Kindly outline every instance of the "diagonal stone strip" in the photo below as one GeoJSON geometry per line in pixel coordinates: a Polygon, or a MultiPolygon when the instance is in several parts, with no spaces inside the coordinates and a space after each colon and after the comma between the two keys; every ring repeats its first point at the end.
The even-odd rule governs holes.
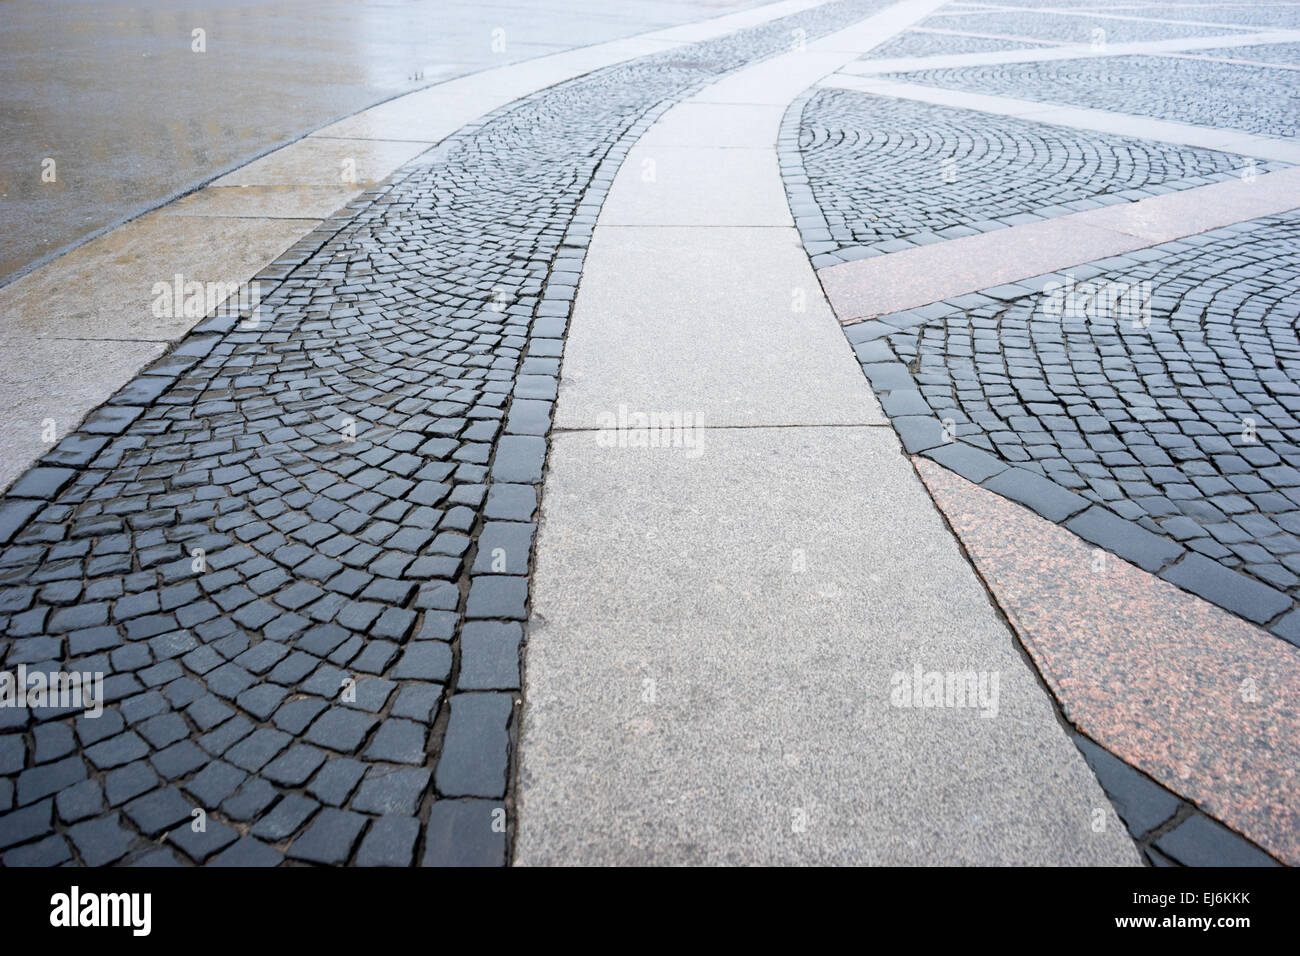
{"type": "Polygon", "coordinates": [[[1300,142],[1230,129],[1208,127],[1111,110],[1064,106],[1013,97],[942,88],[892,80],[837,75],[822,82],[821,86],[856,90],[884,96],[950,106],[1044,123],[1132,136],[1288,162],[1300,161],[1300,142]]]}
{"type": "MultiPolygon", "coordinates": [[[[1032,48],[918,57],[901,57],[862,60],[848,65],[840,72],[848,74],[865,75],[928,69],[1039,62],[1085,58],[1103,58],[1142,54],[1164,54],[1209,49],[1279,43],[1293,43],[1300,39],[1300,30],[1276,30],[1264,32],[1109,43],[1103,48],[1095,49],[1088,45],[1045,40],[1031,41],[1051,45],[1032,48]]],[[[1006,36],[1007,40],[1028,41],[1025,37],[1006,36]]]]}
{"type": "Polygon", "coordinates": [[[1288,169],[1260,176],[1252,182],[1225,182],[961,238],[825,268],[817,274],[841,322],[847,324],[940,301],[993,286],[1021,281],[1101,258],[1143,249],[1158,243],[1300,207],[1300,170],[1288,169]]]}
{"type": "MultiPolygon", "coordinates": [[[[1068,7],[1042,6],[1034,6],[1031,12],[1094,19],[1108,19],[1133,22],[1143,22],[1232,29],[1250,29],[1252,25],[1221,21],[1213,21],[1190,19],[1175,19],[1157,16],[1139,16],[1128,13],[1116,12],[1110,8],[1072,9],[1068,7]]],[[[1029,12],[1026,7],[1001,4],[987,4],[982,12],[1021,13],[1029,12]]],[[[1147,9],[1159,9],[1158,5],[1149,5],[1147,9]]]]}
{"type": "Polygon", "coordinates": [[[808,184],[790,182],[790,200],[815,268],[1108,206],[1120,206],[1159,195],[1285,168],[1285,164],[1257,162],[1254,158],[1223,152],[989,114],[820,86],[792,106],[783,127],[783,141],[798,137],[799,153],[788,150],[783,159],[792,176],[807,177],[808,184]]]}
{"type": "Polygon", "coordinates": [[[1048,277],[1000,287],[852,327],[848,335],[906,446],[1064,525],[1072,532],[1294,643],[1300,643],[1295,597],[1300,596],[1300,538],[1296,412],[1300,405],[1288,362],[1297,345],[1290,319],[1297,295],[1295,255],[1289,251],[1297,226],[1293,214],[1243,224],[1048,277]],[[1146,318],[1136,309],[1121,317],[1093,307],[1087,316],[1052,313],[1049,283],[1077,281],[1146,287],[1146,318]]]}
{"type": "Polygon", "coordinates": [[[9,409],[8,427],[0,438],[0,487],[6,487],[47,450],[46,423],[53,419],[60,437],[78,426],[83,418],[188,333],[207,314],[155,316],[150,308],[154,283],[183,272],[185,279],[236,289],[254,280],[267,264],[333,218],[349,215],[344,207],[414,157],[471,122],[536,91],[630,59],[717,37],[813,7],[823,0],[782,0],[749,10],[481,71],[395,98],[334,123],[223,176],[207,186],[91,240],[55,260],[0,287],[0,403],[9,409]],[[340,183],[340,160],[355,162],[355,183],[340,183]]]}
{"type": "MultiPolygon", "coordinates": [[[[1041,304],[1045,282],[1069,278],[1060,272],[994,283],[1003,257],[1017,268],[1033,263],[1046,226],[1084,213],[822,269],[819,278],[872,275],[866,263],[880,263],[875,280],[857,287],[853,311],[868,312],[920,272],[950,283],[969,266],[971,287],[947,302],[923,306],[925,279],[901,295],[908,308],[851,326],[847,335],[907,452],[959,533],[1069,716],[1111,752],[1081,739],[1079,743],[1141,845],[1156,862],[1271,864],[1271,857],[1215,820],[1223,820],[1284,860],[1293,858],[1292,779],[1263,744],[1260,768],[1223,759],[1238,745],[1288,733],[1274,708],[1289,695],[1297,660],[1290,646],[1209,605],[1209,601],[1295,641],[1292,599],[1277,589],[1297,580],[1270,552],[1290,561],[1293,512],[1295,387],[1287,362],[1294,349],[1290,242],[1294,216],[1252,223],[1248,218],[1300,207],[1294,170],[1282,170],[1262,206],[1240,189],[1260,180],[1225,183],[1096,210],[1106,217],[1087,242],[1138,243],[1077,270],[1082,280],[1152,277],[1162,328],[1119,341],[1111,322],[1046,319],[1031,333],[1020,319],[1041,304]],[[1200,648],[1194,704],[1151,688],[1164,673],[1150,664],[1226,619],[1230,645],[1200,648]],[[1234,680],[1221,680],[1207,709],[1201,668],[1224,678],[1237,673],[1243,660],[1251,661],[1278,694],[1266,708],[1233,706],[1234,680]],[[1230,442],[1238,411],[1265,411],[1266,447],[1237,447],[1230,442]],[[1195,490],[1180,510],[1170,501],[1158,506],[1133,476],[1149,464],[1149,477],[1180,499],[1175,480],[1195,490]],[[1091,582],[1073,578],[1123,556],[1101,600],[1091,582]],[[1192,809],[1125,762],[1138,765],[1209,813],[1192,809]],[[973,239],[1002,255],[963,261],[973,239]],[[970,491],[960,508],[938,492],[956,485],[970,491]],[[1242,529],[1198,494],[1241,513],[1242,529]],[[1187,747],[1175,747],[1188,711],[1194,713],[1187,747]],[[1127,681],[1145,690],[1132,700],[1111,690],[1127,681]],[[1005,517],[1018,501],[1042,516],[1005,517]],[[1231,481],[1210,474],[1238,459],[1231,481]],[[1144,718],[1153,698],[1160,708],[1154,727],[1144,718]],[[1130,421],[1120,397],[1142,406],[1130,421]],[[1090,647],[1075,647],[1081,626],[1090,647]],[[1171,772],[1167,758],[1176,751],[1181,761],[1171,772]],[[1124,628],[1106,618],[1126,614],[1124,628]]],[[[791,202],[810,253],[827,244],[798,148],[797,107],[786,117],[781,154],[791,202]]],[[[1047,257],[1077,255],[1061,233],[1047,257]]],[[[936,186],[935,203],[952,202],[953,186],[936,186]]],[[[832,199],[842,177],[822,177],[832,199]]],[[[889,218],[888,199],[871,210],[889,218]]]]}
{"type": "MultiPolygon", "coordinates": [[[[1012,41],[1036,47],[1043,46],[1078,46],[1070,41],[1060,40],[1046,40],[1028,37],[1009,37],[1004,35],[943,28],[917,26],[906,32],[910,35],[922,34],[932,37],[943,36],[965,38],[971,38],[1000,41],[1012,41]]],[[[868,56],[876,57],[878,53],[874,52],[868,56]]],[[[900,60],[905,57],[895,57],[900,60]]]]}
{"type": "Polygon", "coordinates": [[[1300,65],[1275,62],[1264,60],[1248,59],[1229,57],[1216,57],[1199,54],[1167,54],[1172,58],[1204,59],[1219,63],[1293,71],[1300,71],[1300,65]]]}
{"type": "MultiPolygon", "coordinates": [[[[915,465],[1071,720],[1095,741],[1294,866],[1300,863],[1300,727],[1292,702],[1300,692],[1300,650],[1273,640],[1244,621],[1178,589],[1130,563],[1114,557],[1098,565],[1095,550],[1067,530],[920,457],[915,465]]],[[[1139,837],[1166,820],[1172,805],[1133,827],[1139,837]]]]}
{"type": "Polygon", "coordinates": [[[1223,131],[1225,138],[1247,133],[1289,144],[1296,143],[1295,116],[1300,107],[1290,70],[1264,66],[1246,67],[1206,57],[1165,57],[1153,55],[1133,55],[1106,60],[1084,57],[1014,68],[1004,65],[950,69],[928,69],[888,75],[883,79],[988,95],[1008,96],[1073,108],[1142,116],[1152,123],[1170,123],[1223,131]],[[1273,90],[1267,98],[1258,95],[1261,86],[1273,90]]]}

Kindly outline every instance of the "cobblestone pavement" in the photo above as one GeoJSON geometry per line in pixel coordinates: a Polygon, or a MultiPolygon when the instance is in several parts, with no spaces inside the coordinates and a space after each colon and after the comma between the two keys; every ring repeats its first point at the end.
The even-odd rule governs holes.
{"type": "Polygon", "coordinates": [[[889,74],[892,79],[947,88],[1018,97],[1048,103],[1116,111],[1197,125],[1289,138],[1296,136],[1300,104],[1300,90],[1294,71],[1264,66],[1249,66],[1206,59],[1138,55],[1047,62],[932,69],[889,74]]]}
{"type": "Polygon", "coordinates": [[[0,846],[5,864],[112,863],[504,863],[509,835],[510,774],[531,546],[562,337],[594,218],[624,149],[671,101],[752,59],[788,50],[794,29],[811,38],[851,24],[884,4],[866,0],[829,5],[722,38],[601,70],[516,103],[466,129],[362,199],[266,271],[257,327],[226,315],[203,322],[175,351],[124,389],[13,486],[0,509],[0,661],[7,670],[103,672],[107,710],[96,719],[45,706],[0,708],[0,846]],[[203,833],[190,827],[196,809],[207,814],[203,833]]]}
{"type": "MultiPolygon", "coordinates": [[[[946,15],[942,12],[921,22],[919,27],[989,34],[1019,39],[1049,40],[1075,43],[1128,42],[1202,36],[1231,31],[1229,27],[1222,28],[1198,25],[1058,14],[1032,11],[994,12],[976,14],[946,15]]],[[[1116,10],[1117,15],[1127,16],[1130,12],[1116,10]]]]}
{"type": "Polygon", "coordinates": [[[882,320],[907,326],[869,340],[876,330],[849,329],[872,375],[884,377],[882,362],[899,361],[914,380],[888,389],[882,401],[892,415],[927,413],[954,423],[957,439],[1079,495],[1079,500],[1059,502],[1074,517],[1071,529],[1179,582],[1194,574],[1205,591],[1220,586],[1218,603],[1300,644],[1300,614],[1291,614],[1300,586],[1300,342],[1294,324],[1300,305],[1300,214],[1288,214],[1199,235],[1125,256],[882,320]],[[1144,299],[1132,311],[1089,296],[1088,288],[1136,288],[1144,299]],[[1072,278],[1080,290],[1071,315],[1065,297],[1042,293],[1052,281],[1067,289],[1072,278]],[[1128,529],[1107,511],[1141,527],[1128,529]]]}
{"type": "Polygon", "coordinates": [[[968,36],[912,30],[903,33],[872,50],[864,59],[932,56],[969,53],[978,53],[1014,49],[1026,49],[1041,45],[1034,42],[976,36],[968,36]]]}
{"type": "Polygon", "coordinates": [[[1281,168],[1286,164],[1257,164],[1249,158],[1217,151],[1145,141],[945,107],[883,98],[849,90],[821,89],[807,99],[798,138],[809,187],[791,201],[816,268],[911,247],[1232,178],[1245,170],[1281,168]]]}
{"type": "Polygon", "coordinates": [[[1300,67],[1300,43],[1279,43],[1217,48],[1189,52],[1190,56],[1232,59],[1300,67]]]}
{"type": "MultiPolygon", "coordinates": [[[[1032,508],[1078,534],[1296,643],[1300,643],[1300,469],[1300,346],[1294,323],[1300,304],[1299,214],[1288,212],[850,326],[847,334],[907,447],[1032,508]]],[[[815,267],[830,265],[1240,175],[1283,168],[1235,155],[823,88],[794,104],[785,121],[783,166],[796,219],[815,267]]],[[[1290,135],[1296,113],[1290,71],[1167,56],[1127,56],[897,73],[897,79],[1135,113],[1272,135],[1290,135]]],[[[986,14],[959,17],[970,31],[988,31],[986,14]]],[[[1038,14],[1003,13],[1015,25],[1038,14]]]]}
{"type": "MultiPolygon", "coordinates": [[[[1207,231],[1189,224],[1188,237],[899,312],[852,320],[845,333],[906,450],[1031,510],[1087,541],[1300,647],[1300,210],[1207,231]]],[[[1286,167],[1235,155],[1127,136],[1066,129],[1023,119],[822,87],[793,103],[782,130],[781,162],[791,206],[811,261],[818,269],[1092,208],[1286,167]]],[[[894,72],[900,81],[1291,139],[1299,112],[1293,70],[1215,61],[1214,57],[1290,64],[1296,44],[1194,50],[1180,55],[1131,55],[894,72]]],[[[1138,842],[1155,864],[1271,863],[1259,847],[1200,813],[1124,761],[1080,738],[1080,746],[1138,842]]],[[[871,58],[996,52],[996,41],[922,33],[923,28],[1088,43],[1092,26],[1105,28],[1107,43],[1233,33],[1213,27],[1004,11],[944,17],[950,6],[871,54],[871,58]]],[[[1203,19],[1259,28],[1300,26],[1300,8],[1198,8],[1170,19],[1203,19]]],[[[953,249],[953,274],[980,269],[979,254],[953,249]]],[[[1173,6],[1115,10],[1123,16],[1163,17],[1173,6]]],[[[861,289],[899,273],[864,269],[861,289]]],[[[1135,128],[1121,115],[1114,128],[1135,128]]]]}

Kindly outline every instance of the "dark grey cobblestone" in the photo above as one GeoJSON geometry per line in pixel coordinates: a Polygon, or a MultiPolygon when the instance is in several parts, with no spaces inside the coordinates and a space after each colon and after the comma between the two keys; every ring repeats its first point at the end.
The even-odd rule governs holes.
{"type": "MultiPolygon", "coordinates": [[[[921,394],[934,421],[949,421],[957,442],[980,448],[1014,467],[995,475],[974,474],[962,462],[946,461],[956,471],[1031,507],[1093,542],[1294,641],[1285,617],[1300,597],[1300,343],[1294,317],[1300,313],[1300,216],[1292,213],[1238,225],[1019,284],[1019,297],[997,298],[992,291],[927,308],[925,315],[886,316],[877,321],[896,364],[869,361],[863,367],[907,369],[906,386],[921,394]],[[1059,316],[1044,288],[1069,281],[1145,290],[1150,318],[1085,304],[1079,316],[1059,316]]],[[[848,330],[850,342],[864,334],[857,325],[848,330]]]]}
{"type": "Polygon", "coordinates": [[[886,0],[855,0],[811,10],[742,32],[600,70],[519,101],[466,128],[336,214],[264,270],[258,314],[213,316],[49,453],[0,506],[0,662],[104,673],[107,710],[97,719],[48,708],[0,708],[0,852],[19,848],[18,862],[53,860],[67,851],[79,863],[183,862],[240,865],[408,861],[500,865],[507,860],[513,735],[517,732],[519,623],[526,615],[533,527],[564,328],[596,214],[627,148],[672,102],[754,59],[786,52],[796,27],[812,39],[874,13],[886,0]],[[468,688],[459,682],[465,616],[482,626],[510,620],[488,643],[472,640],[468,688]],[[187,832],[195,808],[206,812],[206,832],[187,832]]]}
{"type": "Polygon", "coordinates": [[[1278,27],[1292,29],[1300,25],[1300,11],[1288,4],[1241,4],[1237,3],[1184,5],[1176,3],[1163,3],[1156,5],[1137,7],[1117,12],[1127,15],[1177,20],[1192,20],[1260,28],[1278,27]]]}
{"type": "Polygon", "coordinates": [[[1188,55],[1198,57],[1223,58],[1283,65],[1300,66],[1300,43],[1283,43],[1226,47],[1192,51],[1188,51],[1188,55]]]}
{"type": "Polygon", "coordinates": [[[1281,865],[1270,856],[1218,822],[1200,813],[1193,813],[1153,842],[1153,847],[1175,862],[1188,866],[1225,867],[1240,867],[1244,866],[1273,867],[1281,865]]]}
{"type": "Polygon", "coordinates": [[[887,41],[866,54],[862,59],[917,57],[986,52],[1015,49],[1037,48],[1038,43],[976,36],[965,36],[943,33],[934,33],[921,30],[908,30],[887,41]]]}
{"type": "Polygon", "coordinates": [[[1109,110],[1192,124],[1288,138],[1295,138],[1300,114],[1300,92],[1291,70],[1224,63],[1210,59],[1135,55],[996,65],[934,69],[887,74],[890,78],[912,83],[1029,99],[1045,103],[1109,110]]]}
{"type": "MultiPolygon", "coordinates": [[[[850,325],[845,333],[907,452],[918,453],[1071,529],[1074,533],[1300,645],[1300,537],[1300,333],[1300,214],[1290,213],[1223,229],[1130,254],[850,325]],[[1129,293],[1137,314],[1085,299],[1078,315],[1047,308],[1049,283],[1090,283],[1129,293]]],[[[1075,739],[1138,846],[1152,866],[1277,865],[1273,857],[1084,737],[1075,739]]],[[[784,122],[778,152],[794,212],[814,265],[829,265],[821,207],[809,186],[796,124],[805,104],[796,101],[784,122]]],[[[840,178],[857,186],[878,187],[876,166],[864,166],[840,178]]]]}
{"type": "Polygon", "coordinates": [[[371,824],[357,854],[356,863],[361,866],[381,866],[404,867],[411,865],[417,840],[420,833],[420,821],[413,817],[381,816],[371,824]]]}
{"type": "Polygon", "coordinates": [[[501,803],[487,800],[438,800],[431,806],[422,865],[430,867],[458,866],[499,866],[506,853],[506,843],[504,823],[505,809],[501,803]]]}
{"type": "MultiPolygon", "coordinates": [[[[792,209],[816,268],[866,257],[1207,184],[1289,165],[1259,162],[1225,152],[1153,142],[836,89],[822,89],[807,98],[797,130],[803,173],[788,168],[786,178],[792,209]]],[[[788,114],[783,137],[788,143],[798,111],[797,102],[788,114]]]]}
{"type": "MultiPolygon", "coordinates": [[[[1051,41],[1091,44],[1098,39],[1094,31],[1104,31],[1104,42],[1132,42],[1215,35],[1226,31],[1219,28],[1197,25],[1057,14],[1034,11],[1001,11],[968,15],[946,15],[941,11],[938,15],[930,17],[917,25],[923,27],[1051,41]]],[[[1148,15],[1163,19],[1162,12],[1148,15]]],[[[1121,17],[1129,12],[1116,10],[1121,17]]]]}
{"type": "Polygon", "coordinates": [[[1199,811],[1193,806],[1084,736],[1074,733],[1073,738],[1118,814],[1148,862],[1155,866],[1276,866],[1281,865],[1258,846],[1199,811]]]}
{"type": "Polygon", "coordinates": [[[272,847],[251,837],[244,837],[208,861],[210,865],[225,867],[271,867],[279,865],[283,860],[283,855],[272,847]]]}

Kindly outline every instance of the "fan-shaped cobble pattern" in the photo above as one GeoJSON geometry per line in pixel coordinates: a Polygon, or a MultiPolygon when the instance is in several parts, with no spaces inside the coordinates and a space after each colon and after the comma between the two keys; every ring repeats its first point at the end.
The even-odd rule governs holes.
{"type": "Polygon", "coordinates": [[[937,69],[891,74],[892,78],[912,83],[1016,97],[1046,103],[1101,109],[1192,124],[1288,138],[1295,136],[1300,108],[1300,84],[1296,83],[1294,71],[1262,66],[1256,67],[1188,57],[1163,57],[1138,55],[937,69]]]}
{"type": "MultiPolygon", "coordinates": [[[[959,441],[986,449],[1019,468],[1033,471],[1135,523],[1252,578],[1266,589],[1251,592],[1263,622],[1281,616],[1300,596],[1300,217],[1293,212],[1188,238],[1044,279],[1045,294],[1011,289],[927,308],[927,317],[883,337],[895,357],[909,368],[923,401],[938,419],[952,421],[959,441]]],[[[1295,640],[1294,621],[1281,629],[1295,640]]]]}
{"type": "Polygon", "coordinates": [[[1241,3],[1184,5],[1175,2],[1148,6],[1140,6],[1114,11],[1125,16],[1155,18],[1178,21],[1191,20],[1209,23],[1251,27],[1259,29],[1277,28],[1292,29],[1300,27],[1300,12],[1293,4],[1241,3]]]}
{"type": "Polygon", "coordinates": [[[1262,171],[1282,164],[1257,164],[1234,154],[1071,129],[964,110],[884,98],[854,91],[826,89],[814,93],[803,108],[798,140],[812,201],[791,200],[816,267],[1125,201],[1238,176],[1250,169],[1262,171]]]}
{"type": "Polygon", "coordinates": [[[265,271],[257,313],[209,318],[164,360],[128,386],[16,483],[0,506],[0,666],[103,675],[103,715],[86,716],[79,705],[0,707],[0,847],[5,865],[114,862],[503,863],[510,829],[509,766],[520,698],[519,668],[538,495],[565,325],[596,213],[626,147],[669,104],[746,61],[788,51],[794,29],[812,39],[874,12],[881,0],[829,5],[722,38],[598,71],[500,110],[407,167],[265,271]]]}
{"type": "MultiPolygon", "coordinates": [[[[1033,11],[996,11],[956,15],[941,12],[921,22],[921,27],[990,34],[1014,38],[1076,43],[1135,42],[1203,36],[1235,32],[1229,27],[1204,26],[1196,24],[1158,22],[1159,14],[1147,14],[1152,20],[1124,19],[1128,11],[1115,10],[1115,17],[1070,15],[1033,11]]],[[[1098,10],[1103,14],[1110,11],[1098,10]]]]}
{"type": "Polygon", "coordinates": [[[1203,50],[1189,51],[1188,56],[1210,57],[1241,60],[1272,64],[1279,64],[1300,67],[1300,43],[1281,43],[1241,46],[1234,46],[1203,50]]]}
{"type": "Polygon", "coordinates": [[[872,50],[864,59],[932,56],[1033,48],[1037,43],[977,36],[967,36],[954,33],[936,33],[914,30],[905,32],[872,50]]]}

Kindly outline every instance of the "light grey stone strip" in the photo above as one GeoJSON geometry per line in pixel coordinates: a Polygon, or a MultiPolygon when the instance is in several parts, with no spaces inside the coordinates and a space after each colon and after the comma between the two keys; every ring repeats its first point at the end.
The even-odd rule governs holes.
{"type": "MultiPolygon", "coordinates": [[[[1145,54],[1160,54],[1228,47],[1300,42],[1300,30],[1276,30],[1272,31],[1119,43],[1108,43],[1098,49],[1086,44],[1054,44],[1048,40],[1043,47],[921,57],[870,59],[847,64],[841,72],[850,74],[869,75],[931,69],[986,65],[1053,61],[1091,57],[1109,57],[1145,54]]],[[[1007,37],[1007,39],[1028,39],[1017,37],[1007,37]]]]}
{"type": "Polygon", "coordinates": [[[1025,99],[969,92],[840,73],[826,79],[820,85],[990,113],[1057,125],[1225,151],[1262,159],[1300,163],[1300,142],[1237,131],[1196,125],[1104,110],[1053,105],[1025,99]]]}
{"type": "Polygon", "coordinates": [[[718,134],[730,109],[769,125],[773,148],[783,110],[815,71],[897,33],[937,4],[897,4],[855,28],[731,77],[662,116],[659,145],[630,150],[596,226],[565,350],[556,424],[544,486],[522,728],[516,863],[555,863],[1136,863],[1137,854],[976,577],[883,421],[865,378],[844,373],[853,362],[791,230],[779,222],[741,225],[737,193],[749,195],[759,215],[778,216],[766,199],[783,188],[775,161],[735,167],[737,182],[717,196],[701,195],[691,175],[719,160],[718,134]],[[929,706],[913,688],[948,675],[971,675],[999,707],[929,706]],[[656,169],[657,204],[643,201],[646,169],[656,169]],[[644,163],[671,148],[673,168],[644,163]]]}

